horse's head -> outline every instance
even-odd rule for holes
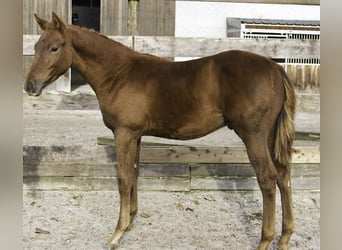
[[[52,13],[52,21],[49,22],[40,18],[35,14],[35,18],[40,27],[43,31],[43,33],[38,41],[35,45],[35,55],[30,69],[27,75],[24,88],[28,95],[39,96],[44,88],[55,80],[61,75],[65,73],[71,65],[72,61],[72,48],[70,40],[67,35],[66,26],[55,13]]]

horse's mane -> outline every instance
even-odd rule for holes
[[[69,25],[72,29],[84,31],[89,32],[101,38],[105,39],[114,43],[130,50],[138,55],[149,58],[159,61],[168,61],[168,62],[170,61],[166,59],[161,57],[146,53],[143,53],[136,51],[129,47],[117,41],[112,39],[107,36],[102,34],[94,29],[76,25]]]
[[[125,48],[133,51],[132,49],[125,45],[108,37],[108,36],[102,34],[94,29],[81,26],[75,25],[69,25],[70,28],[74,30],[90,32],[88,33],[93,34],[98,37],[105,40],[110,41]]]
[[[71,27],[73,29],[77,29],[90,32],[94,33],[104,38],[109,39],[111,39],[104,35],[92,28],[88,28],[83,26],[73,25],[69,25],[69,27]]]

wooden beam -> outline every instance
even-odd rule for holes
[[[178,37],[156,36],[137,36],[133,38],[132,36],[110,36],[110,38],[132,48],[134,43],[134,49],[139,52],[153,54],[162,57],[201,57],[215,54],[223,51],[236,49],[249,51],[273,58],[320,58],[320,40],[298,40],[264,39],[223,38],[198,38]],[[34,55],[34,45],[40,37],[37,35],[23,35],[23,55]]]
[[[67,176],[90,177],[116,177],[117,175],[116,163],[95,163],[89,162],[85,163],[69,162],[42,162],[37,166],[29,165],[26,163],[24,163],[23,172],[23,176],[38,176],[42,177],[53,176]],[[154,178],[165,177],[190,177],[190,166],[187,164],[139,164],[139,176],[149,178],[156,177]],[[228,172],[222,172],[226,174],[230,172]],[[213,169],[217,169],[214,166]]]
[[[200,189],[209,190],[259,190],[254,171],[249,162],[244,147],[225,148],[173,146],[167,147],[143,146],[141,153],[140,175],[138,186],[140,190],[152,190],[185,191]],[[55,190],[117,190],[117,183],[116,158],[114,146],[100,146],[88,148],[80,146],[71,146],[67,147],[61,146],[42,147],[38,146],[24,146],[23,172],[24,180],[24,189]],[[292,175],[292,185],[294,189],[319,190],[320,168],[320,157],[319,148],[312,148],[296,147],[293,154]]]
[[[186,191],[199,189],[202,190],[259,190],[254,171],[250,164],[192,164],[188,165],[174,164],[142,164],[139,166],[140,174],[138,184],[139,190],[149,190]],[[117,175],[116,168],[111,164],[70,164],[55,162],[54,164],[48,163],[37,166],[28,166],[24,165],[23,173],[24,189],[55,190],[117,190]],[[291,179],[293,189],[320,190],[320,164],[292,164],[292,175]]]
[[[38,176],[33,177],[29,176],[23,178],[23,186],[24,190],[43,190],[78,191],[110,190],[118,190],[117,177],[84,177],[72,176],[68,177],[60,176],[51,177],[53,176],[36,177]],[[142,177],[138,179],[138,189],[142,191],[190,191],[190,178],[176,177],[154,178],[146,178]]]
[[[193,177],[191,180],[190,190],[232,190],[237,191],[237,190],[241,191],[260,190],[257,181],[255,177],[244,178],[234,177],[236,178],[228,177],[207,177],[203,178]],[[293,190],[320,190],[320,177],[307,177],[303,178],[299,177],[294,177],[296,178],[291,178],[291,185]]]
[[[117,1],[109,0],[101,0],[101,4],[100,6],[101,10],[100,19],[100,30],[102,34],[111,35],[128,35],[127,30],[128,8],[128,0],[115,0]]]
[[[271,4],[285,4],[304,5],[320,5],[320,0],[182,0],[180,1],[185,1],[204,2],[225,2],[244,3],[252,3]],[[175,0],[177,1],[179,0]]]
[[[202,190],[223,190],[246,191],[252,190],[256,191],[260,190],[255,177],[242,178],[240,177],[203,177],[184,178],[176,177],[154,178],[148,178],[140,177],[138,180],[138,190],[143,191],[179,191]],[[48,190],[73,191],[118,190],[117,177],[66,177],[60,176],[58,177],[23,177],[23,186],[24,190]],[[306,178],[296,177],[291,179],[293,190],[320,190],[320,177],[304,177]]]
[[[139,36],[135,38],[134,45],[134,49],[139,52],[157,55],[161,57],[201,57],[211,55],[228,50],[245,50],[273,58],[315,58],[320,57],[320,40],[296,40],[274,39],[259,39],[229,38],[202,38],[198,37],[194,38],[190,37],[176,37],[154,36]]]
[[[201,147],[179,146],[144,146],[141,148],[140,163],[147,163],[161,164],[168,163],[180,163],[184,164],[197,163],[249,163],[245,147]],[[55,146],[47,147],[41,146],[24,146],[24,164],[29,165],[38,165],[44,162],[57,162],[102,163],[116,162],[115,146],[99,146],[90,148],[78,146],[59,147]],[[320,163],[320,147],[293,147],[292,163]]]
[[[169,163],[161,164],[145,164],[143,163],[139,165],[139,177],[154,178],[179,177],[185,177],[190,178],[190,176],[195,177],[235,176],[244,177],[255,177],[255,172],[250,163],[234,163],[206,164],[202,163],[182,164],[173,164]],[[23,172],[23,176],[28,177],[32,177],[36,176],[43,177],[55,177],[62,176],[66,177],[70,176],[87,177],[117,177],[117,169],[115,163],[90,163],[54,162],[43,162],[36,166],[28,165],[24,163]],[[320,176],[320,164],[318,163],[312,164],[303,163],[299,164],[292,164],[291,177],[301,177]]]
[[[249,163],[245,147],[197,147],[175,146],[171,147],[142,147],[140,159],[142,163]],[[298,147],[293,148],[292,163],[320,163],[320,149],[317,147]]]

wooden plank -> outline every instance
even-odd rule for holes
[[[211,55],[224,51],[237,49],[250,51],[270,57],[274,58],[291,57],[301,58],[320,57],[320,44],[319,40],[294,40],[260,39],[225,38],[189,38],[183,37],[151,36],[136,36],[134,39],[134,49],[140,52],[152,54],[164,57],[199,57]],[[23,55],[34,55],[34,45],[40,37],[37,35],[23,35]],[[110,36],[108,37],[132,48],[133,41],[131,36]]]
[[[139,24],[139,28],[138,35],[148,36],[152,35],[156,36],[174,36],[175,32],[175,9],[176,1],[161,1],[149,0],[139,1],[139,18],[138,22]]]
[[[249,163],[245,147],[195,147],[181,146],[159,147],[148,146],[148,147],[141,147],[140,162],[143,163],[222,163]],[[70,146],[67,147],[61,146],[42,147],[38,146],[24,146],[23,152],[24,156],[24,164],[31,165],[38,165],[42,162],[91,162],[104,163],[115,162],[116,160],[115,150],[113,146],[100,146],[94,147]],[[320,147],[294,147],[293,152],[292,163],[320,163]]]
[[[23,157],[24,165],[39,166],[43,162],[72,162],[80,164],[81,163],[108,163],[115,162],[116,160],[115,148],[111,146],[87,147],[83,147],[80,145],[73,146],[23,146]]]
[[[195,177],[191,179],[191,190],[231,190],[235,191],[240,190],[238,191],[245,190],[260,190],[257,181],[255,177],[248,177],[250,178],[242,177],[207,177],[203,178],[199,177]],[[320,177],[304,177],[306,178],[299,177],[295,177],[291,179],[291,181],[293,190],[320,190]]]
[[[255,177],[255,172],[251,164],[191,164],[190,167],[191,177],[227,177],[231,176],[248,177]],[[292,164],[291,169],[291,177],[311,177],[315,176],[320,177],[320,164]]]
[[[252,168],[251,164],[193,164],[190,166],[191,170],[191,176],[194,177],[221,177],[234,176],[255,177],[255,173],[253,168]]]
[[[140,164],[139,167],[140,173],[140,177],[152,177],[156,178],[163,177],[226,177],[232,176],[241,177],[255,177],[255,173],[254,170],[250,164],[191,164],[187,165],[177,164]],[[42,163],[37,166],[27,165],[24,164],[23,171],[23,177],[32,177],[36,176],[43,177],[66,177],[70,176],[85,177],[117,177],[116,164],[106,164],[86,163],[82,164],[72,163],[46,162],[48,163]],[[320,176],[320,164],[292,164],[292,177],[307,177]]]
[[[211,55],[228,50],[244,50],[249,51],[273,58],[315,58],[320,57],[320,40],[301,40],[265,39],[221,38],[201,38],[181,37],[147,36],[136,36],[134,42],[134,49],[139,52],[151,54],[163,57],[201,57]]]
[[[23,55],[26,56],[33,55],[35,54],[34,47],[35,44],[38,40],[40,36],[41,35],[23,35]]]
[[[28,165],[24,163],[23,172],[23,177],[32,177],[36,176],[43,177],[66,177],[70,176],[81,177],[116,177],[117,175],[116,163],[105,163],[101,164],[93,163],[85,163],[81,164],[77,163],[53,162],[43,162],[38,165]],[[164,177],[190,177],[190,166],[182,164],[140,164],[139,167],[140,177],[153,177],[157,178]]]
[[[320,148],[318,147],[295,147],[293,148],[292,159],[292,163],[320,163]]]
[[[301,132],[296,132],[295,135],[295,140],[303,140],[316,141],[320,141],[320,133],[312,132],[313,133]]]
[[[194,163],[198,162],[205,163],[225,163],[234,162],[247,163],[249,162],[247,156],[245,148],[239,147],[230,148],[218,147],[198,147],[176,146],[171,147],[142,147],[141,151],[140,162],[160,163],[165,163],[169,162],[176,163]]]
[[[293,190],[320,190],[320,177],[296,177],[291,179],[292,187]]]
[[[273,4],[285,4],[304,5],[320,5],[320,0],[180,0],[182,1],[186,1],[205,2],[225,2],[244,3],[254,3]],[[180,1],[178,0],[177,0],[175,1]]]
[[[178,164],[139,164],[139,169],[140,175],[138,176],[145,177],[189,177],[190,179],[190,165]]]
[[[297,113],[304,112],[319,113],[320,111],[320,94],[314,94],[300,93],[296,93],[296,111]]]
[[[168,162],[177,163],[249,163],[245,147],[198,147],[176,146],[171,147],[143,147],[141,150],[141,157],[140,155],[141,162],[158,163],[164,163]],[[320,163],[320,149],[317,147],[294,147],[293,152],[292,163]]]
[[[100,29],[101,33],[108,35],[128,35],[127,29],[127,25],[128,1],[126,0],[115,0],[117,1],[109,0],[102,0],[100,5],[101,10],[100,19],[101,17],[100,25]]]
[[[193,177],[191,180],[191,190],[235,190],[233,191],[240,190],[259,190],[259,186],[255,177],[246,178],[248,177],[240,178],[242,177]]]
[[[292,178],[297,177],[301,177],[299,178],[306,177],[320,177],[320,170],[321,166],[319,163],[313,164],[312,163],[308,164],[304,163],[306,164],[292,164],[291,167],[291,174]]]
[[[179,191],[202,190],[232,190],[236,191],[249,190],[260,190],[257,181],[255,177],[204,177],[194,177],[190,180],[189,178],[175,177],[167,177],[163,178],[139,178],[138,183],[138,190],[145,191]],[[23,183],[24,190],[63,190],[72,191],[113,190],[117,190],[117,177],[96,177],[92,178],[86,177],[24,177]],[[292,190],[320,190],[320,177],[293,177],[292,180]]]
[[[23,182],[24,190],[45,190],[82,191],[107,190],[118,190],[117,186],[118,186],[116,177],[96,177],[92,178],[88,177],[24,177]],[[190,191],[190,179],[182,177],[166,177],[162,178],[139,178],[138,183],[138,190],[145,191]]]

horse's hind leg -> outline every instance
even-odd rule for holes
[[[294,230],[294,226],[293,207],[292,202],[291,179],[290,181],[291,173],[291,167],[289,163],[287,166],[282,165],[278,163],[275,163],[277,170],[278,174],[277,179],[277,184],[280,191],[281,196],[282,210],[282,218],[283,216],[282,225],[282,233],[280,238],[278,242],[278,247],[283,250],[288,250],[287,246],[290,238]]]
[[[140,152],[141,138],[139,138],[137,143],[137,147],[135,160],[134,167],[134,176],[132,188],[131,192],[130,203],[131,201],[130,209],[131,223],[129,227],[130,230],[133,225],[133,221],[138,211],[138,200],[137,183],[139,175],[139,160]]]
[[[244,139],[246,146],[249,159],[255,171],[257,178],[258,183],[262,193],[263,199],[263,214],[262,233],[260,242],[257,250],[266,250],[270,243],[273,239],[275,234],[275,201],[276,189],[277,173],[273,163],[271,157],[267,143],[267,136],[260,134],[252,135]]]
[[[118,179],[118,183],[120,198],[120,212],[118,222],[115,231],[108,241],[109,245],[112,247],[118,246],[120,240],[123,235],[129,228],[132,221],[131,214],[132,200],[132,190],[137,190],[132,187],[135,183],[135,172],[134,168],[137,150],[137,146],[139,138],[133,134],[129,130],[123,129],[117,129],[115,132],[115,139],[116,153],[118,162],[117,171]]]

